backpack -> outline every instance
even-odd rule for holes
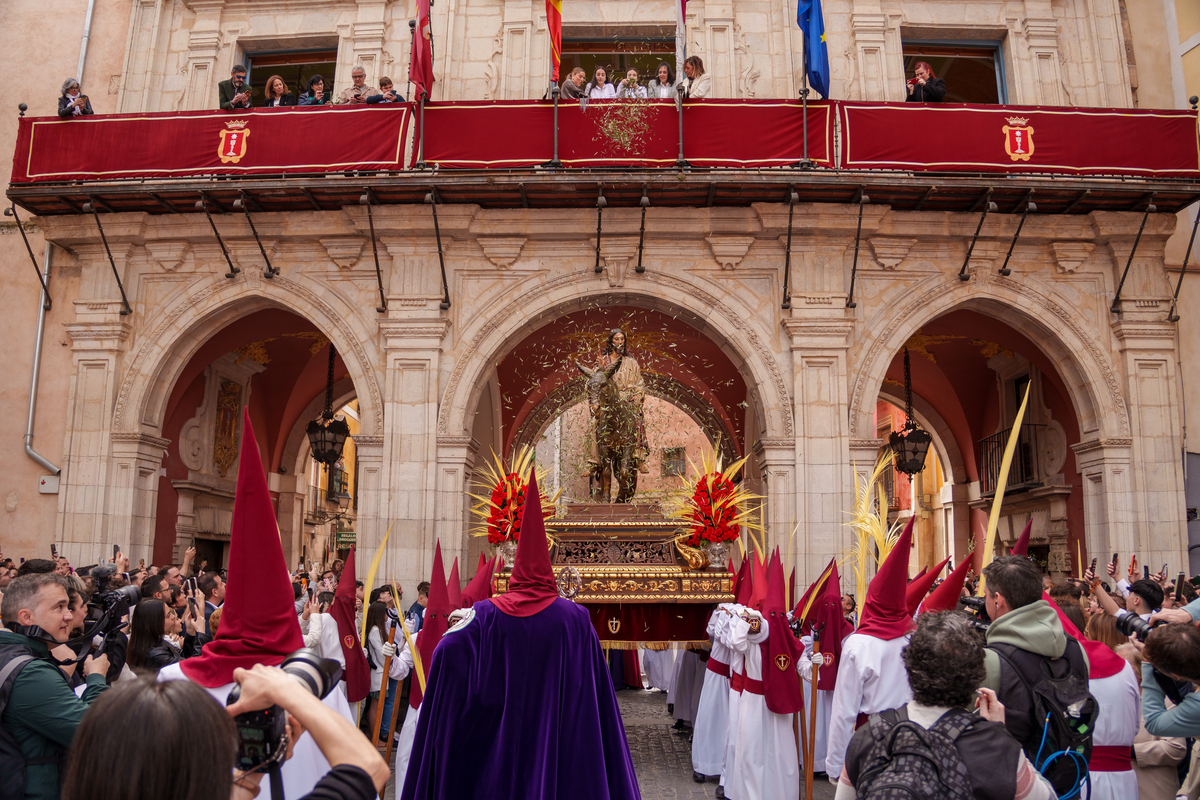
[[[870,716],[868,724],[873,743],[856,782],[857,800],[924,800],[929,797],[944,800],[971,800],[974,796],[967,769],[955,745],[955,741],[978,720],[973,714],[963,709],[952,709],[927,729],[908,719],[905,709],[894,709]]]
[[[24,800],[25,794],[26,766],[39,764],[59,763],[58,755],[49,758],[26,759],[16,739],[4,725],[0,722],[0,800]],[[19,645],[1,645],[0,650],[0,716],[4,712],[20,670],[36,658],[29,648]]]
[[[1028,758],[1051,784],[1059,796],[1069,795],[1084,779],[1092,751],[1092,738],[1099,712],[1099,705],[1088,689],[1087,669],[1079,643],[1069,636],[1063,657],[1049,658],[1006,644],[988,645],[1017,676],[1032,700],[1032,707],[1028,711],[1036,736],[1021,744]],[[1076,752],[1079,756],[1059,755],[1065,752]],[[1010,704],[1008,713],[1019,713]]]

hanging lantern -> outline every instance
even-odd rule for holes
[[[932,441],[932,435],[919,426],[913,415],[910,361],[908,348],[904,347],[904,370],[906,401],[906,413],[907,421],[903,429],[890,434],[889,444],[895,455],[895,466],[897,470],[911,476],[923,470],[928,451]]]
[[[344,419],[334,419],[332,407],[333,378],[335,351],[331,342],[330,347],[325,408],[321,416],[308,424],[306,431],[311,447],[313,459],[328,466],[336,463],[341,456],[345,442],[349,435],[349,427]]]

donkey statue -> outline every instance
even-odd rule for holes
[[[587,378],[587,391],[590,410],[593,417],[598,463],[593,464],[590,483],[592,499],[611,503],[611,480],[616,477],[618,488],[615,503],[630,503],[637,489],[638,472],[635,457],[638,435],[636,411],[631,403],[621,400],[617,386],[612,379],[622,363],[619,357],[611,366],[593,369],[576,362],[578,368]]]

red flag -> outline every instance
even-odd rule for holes
[[[429,0],[417,0],[417,22],[411,52],[409,79],[416,87],[415,96],[419,98],[422,94],[431,96],[434,80],[433,72],[432,37]]]
[[[561,0],[546,0],[547,24],[552,50],[552,79],[554,83],[558,83],[560,74],[562,26],[561,10]]]
[[[336,591],[330,614],[337,623],[339,640],[346,665],[344,676],[347,686],[347,699],[351,704],[365,699],[370,691],[370,670],[359,637],[355,616],[356,608],[355,550],[352,546],[345,563]]]

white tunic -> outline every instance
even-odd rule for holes
[[[396,784],[403,787],[411,755],[421,706],[415,709],[409,707],[400,732],[397,747],[395,763]]]
[[[796,739],[792,729],[792,714],[775,714],[767,708],[764,695],[752,690],[748,683],[741,696],[738,706],[737,743],[735,759],[730,767],[725,790],[726,796],[740,800],[798,800],[800,792],[800,777]],[[760,633],[746,637],[744,670],[747,681],[762,681],[762,654],[759,644],[766,640],[769,630],[768,621],[762,620]]]
[[[901,653],[908,642],[908,635],[889,640],[883,640],[870,635],[854,633],[848,636],[843,643],[836,684],[831,704],[825,770],[833,781],[840,776],[848,746],[855,730],[858,714],[870,714],[904,705],[913,699]]]
[[[281,766],[281,773],[285,798],[300,798],[312,791],[315,786],[330,770],[331,766],[316,744],[312,736],[301,736],[294,748],[294,755]],[[353,724],[357,724],[344,693],[335,689],[324,698],[323,702]],[[162,668],[158,674],[158,681],[189,680],[181,670],[181,661]],[[202,687],[219,703],[224,707],[235,682],[214,688]],[[266,775],[262,778],[260,796],[270,797],[270,776]]]
[[[729,648],[730,658],[730,672],[731,676],[741,672],[744,666],[744,652],[748,646],[747,641],[749,634],[749,623],[739,616],[743,606],[733,604],[731,608],[731,616],[721,633],[723,643]],[[741,690],[733,688],[732,683],[729,691],[728,718],[726,737],[726,749],[720,783],[725,786],[736,756],[737,744],[737,729],[740,710]]]
[[[705,669],[701,695],[694,728],[691,753],[694,772],[709,776],[717,776],[723,772],[728,721],[729,695],[730,680],[707,667],[719,663],[727,666],[732,652],[723,642],[722,633],[728,622],[730,604],[721,604],[711,615],[707,630],[712,642],[710,659]]]
[[[644,671],[649,688],[667,691],[670,687],[671,681],[674,671],[676,659],[676,653],[675,649],[657,650],[647,650],[642,651]]]
[[[1099,705],[1099,712],[1093,737],[1093,746],[1119,746],[1129,753],[1139,729],[1141,714],[1139,685],[1132,667],[1126,663],[1121,671],[1109,677],[1089,680],[1089,689]],[[1091,795],[1083,789],[1083,800],[1137,800],[1139,793],[1136,773],[1132,769],[1118,772],[1090,770]]]

